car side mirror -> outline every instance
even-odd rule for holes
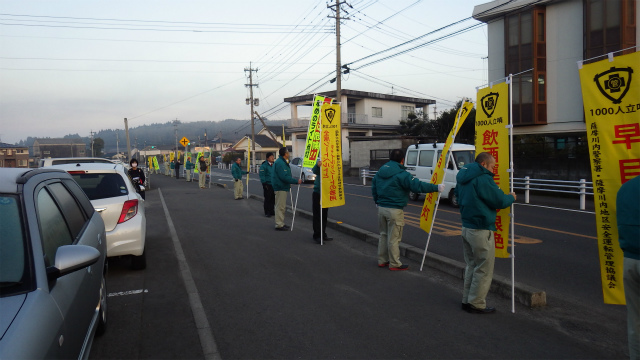
[[[55,258],[55,265],[47,267],[47,276],[49,281],[51,281],[91,265],[97,262],[101,255],[99,251],[92,247],[84,245],[67,245],[58,247]]]

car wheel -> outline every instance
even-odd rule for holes
[[[108,297],[105,274],[103,274],[100,292],[100,308],[98,316],[98,323],[95,335],[100,336],[104,334],[106,330],[107,320],[107,309],[108,311],[107,302],[107,297]]]
[[[419,199],[420,195],[419,193],[410,192],[409,194],[409,198],[413,201],[417,201]]]
[[[144,250],[142,255],[138,256],[132,256],[131,259],[131,268],[134,270],[142,270],[146,268],[146,250]]]
[[[448,199],[451,205],[455,207],[459,207],[457,196],[456,197],[454,189],[452,189],[449,194]]]

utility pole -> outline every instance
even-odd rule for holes
[[[340,16],[341,4],[346,4],[346,1],[336,0],[336,5],[327,5],[327,7],[335,11],[335,16],[327,16],[330,18],[336,18],[336,80],[337,84],[336,97],[336,102],[341,102],[341,56],[340,49],[341,51],[340,34],[340,23],[341,19],[348,20],[351,18],[341,18]],[[335,6],[335,9],[332,8]]]
[[[117,141],[116,139],[117,145],[117,153],[118,159],[120,159],[119,148],[119,130],[116,130],[116,135]]]
[[[94,134],[96,134],[92,131],[90,131],[91,137],[91,151],[92,157],[95,157],[94,150]]]
[[[179,123],[178,119],[176,117],[176,119],[173,123],[175,130],[174,128],[175,136],[175,146],[174,157],[174,161],[177,162],[178,152],[178,142],[177,131],[177,127]]]
[[[253,94],[253,87],[259,84],[253,84],[252,75],[254,71],[257,73],[258,69],[252,69],[250,62],[250,67],[244,69],[245,73],[249,70],[249,84],[245,84],[245,86],[248,86],[250,90],[250,97],[248,100],[250,106],[251,132],[252,136],[251,141],[252,152],[253,158],[251,163],[255,166],[256,157],[255,152],[255,134],[254,119],[255,121],[254,112],[254,103],[257,107],[258,99],[254,99]]]
[[[131,158],[130,138],[129,135],[128,121],[127,118],[124,118],[125,130],[126,139],[127,149],[127,157],[125,162],[128,162]]]

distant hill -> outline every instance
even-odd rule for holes
[[[183,136],[196,143],[199,138],[204,141],[205,130],[209,140],[216,138],[220,132],[223,140],[235,141],[252,132],[249,120],[240,120],[228,119],[223,121],[204,121],[179,123],[177,127],[179,141]],[[131,146],[134,147],[137,142],[139,148],[146,146],[175,145],[175,126],[170,122],[133,127],[129,128]],[[105,144],[104,153],[116,153],[118,136],[120,151],[126,150],[126,139],[124,129],[117,131],[113,129],[99,130],[93,137],[103,139]],[[32,147],[35,138],[29,137],[25,140],[21,140],[17,145]],[[280,126],[287,123],[284,119],[275,121],[264,120],[268,126]],[[69,134],[63,138],[82,138],[88,146],[90,142],[90,137],[82,137],[77,134]],[[263,126],[258,120],[255,125],[256,134]]]

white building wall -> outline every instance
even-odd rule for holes
[[[504,20],[502,19],[497,19],[489,23],[487,28],[488,34],[488,79],[489,83],[494,82],[498,83],[505,79],[505,55]]]

